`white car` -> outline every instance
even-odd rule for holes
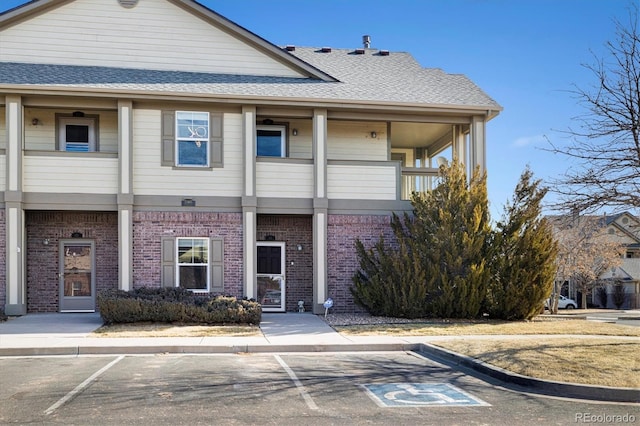
[[[574,300],[561,295],[558,298],[558,309],[576,309],[577,307],[577,302]],[[549,305],[550,299],[545,301],[545,308],[549,309]]]

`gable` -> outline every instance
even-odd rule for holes
[[[278,57],[273,52],[273,46],[254,35],[258,42],[251,43],[229,28],[217,23],[215,18],[223,19],[204,8],[197,15],[195,7],[187,5],[194,2],[163,0],[141,0],[133,8],[125,8],[115,0],[78,0],[69,2],[60,2],[60,5],[10,25],[0,26],[0,62],[12,62],[117,67],[144,69],[305,78],[310,75],[284,56]]]

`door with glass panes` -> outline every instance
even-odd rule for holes
[[[59,281],[59,308],[60,312],[95,312],[95,242],[91,240],[72,239],[74,240],[60,240]]]
[[[285,312],[285,242],[259,242],[257,245],[257,300],[261,303],[263,311],[268,312]]]

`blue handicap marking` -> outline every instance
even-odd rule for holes
[[[452,406],[488,406],[491,405],[471,395],[448,383],[390,383],[386,384],[366,384],[362,386],[370,397],[381,407]]]

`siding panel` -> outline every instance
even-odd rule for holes
[[[152,69],[301,77],[298,73],[245,44],[227,33],[165,0],[143,0],[134,9],[126,9],[118,5],[117,1],[87,0],[67,4],[6,29],[0,33],[0,61],[78,65],[95,65]]]
[[[396,200],[396,168],[391,166],[368,166],[346,165],[328,165],[328,198],[333,199],[362,199],[385,200]]]
[[[287,164],[280,162],[269,163],[267,162],[260,162],[256,164],[256,192],[258,197],[310,198],[313,198],[313,164]]]
[[[242,118],[241,114],[224,113],[223,136],[224,167],[212,169],[183,169],[165,166],[161,166],[161,111],[135,109],[134,116],[133,152],[134,172],[134,191],[135,195],[222,196],[242,196]]]
[[[387,161],[388,157],[386,127],[384,123],[350,122],[346,122],[328,121],[328,130],[327,153],[328,159],[343,160],[376,161]],[[371,135],[372,130],[377,133],[377,138],[373,139]]]
[[[23,184],[24,191],[28,192],[114,194],[118,192],[118,160],[114,158],[65,157],[25,156],[23,164],[24,177]]]

